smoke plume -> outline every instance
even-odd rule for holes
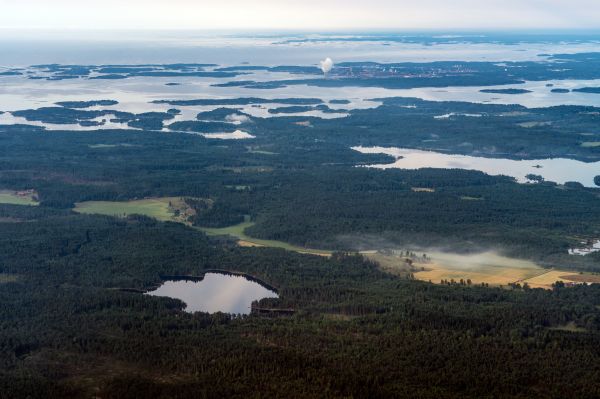
[[[334,64],[331,58],[328,57],[324,60],[320,61],[320,67],[324,74],[328,74],[332,69],[334,65]]]

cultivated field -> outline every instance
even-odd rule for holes
[[[97,214],[120,217],[124,217],[135,214],[148,216],[161,221],[171,221],[184,223],[188,223],[188,218],[193,211],[185,202],[183,198],[177,197],[165,197],[161,198],[151,198],[147,199],[118,202],[114,201],[92,201],[77,203],[74,209],[75,212],[87,214]]]
[[[15,282],[18,280],[18,276],[14,274],[0,273],[0,284],[4,284],[8,283]]]
[[[467,255],[433,252],[427,254],[433,261],[423,266],[426,270],[415,274],[417,279],[438,283],[442,280],[465,280],[470,279],[474,284],[485,283],[492,285],[506,285],[518,281],[534,277],[546,271],[531,261],[522,260],[505,257],[494,252],[487,252]]]
[[[600,283],[600,276],[587,273],[575,274],[571,271],[557,270],[550,270],[543,274],[523,281],[533,288],[541,288],[550,289],[555,282],[562,281],[567,284],[571,283],[575,284],[580,283]]]
[[[572,271],[545,269],[530,261],[506,257],[494,252],[487,252],[476,254],[455,254],[439,252],[427,252],[429,262],[419,262],[418,257],[411,265],[407,263],[405,257],[392,255],[386,255],[377,252],[373,253],[365,253],[365,255],[379,263],[382,270],[393,274],[402,275],[413,274],[416,279],[438,284],[444,281],[454,280],[455,282],[471,280],[473,284],[486,283],[490,285],[505,286],[512,283],[527,284],[532,288],[538,288],[551,289],[553,284],[558,281],[562,281],[566,283],[589,283],[600,282],[600,276],[587,273],[576,274]]]
[[[600,147],[600,142],[584,142],[580,144],[582,147],[589,148]]]
[[[9,190],[0,190],[0,204],[24,205],[35,206],[39,205],[39,202],[37,200],[37,193],[32,190],[19,191]]]
[[[281,241],[256,239],[245,234],[245,229],[252,226],[254,222],[246,221],[237,225],[221,228],[198,228],[208,235],[218,236],[216,235],[226,235],[239,239],[238,243],[240,246],[251,247],[269,247],[280,248],[295,252],[325,256],[331,255],[330,251],[311,249],[297,246],[287,243]]]

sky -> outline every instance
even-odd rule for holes
[[[304,30],[329,31],[353,29],[439,30],[544,29],[600,29],[600,0],[316,0],[98,0],[94,1],[78,0],[0,0],[0,28],[13,29],[79,30],[128,29],[160,30],[165,29],[222,30]]]

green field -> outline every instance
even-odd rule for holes
[[[124,217],[135,214],[148,216],[161,221],[186,222],[181,218],[175,216],[174,209],[183,209],[185,205],[181,198],[175,197],[167,197],[163,198],[157,198],[119,202],[111,201],[92,201],[77,203],[73,211],[84,214],[97,214],[120,217]],[[242,223],[224,228],[196,228],[206,234],[214,236],[221,235],[231,236],[240,240],[239,244],[242,246],[259,246],[280,248],[301,253],[315,254],[326,256],[331,254],[331,252],[300,247],[280,241],[270,240],[264,240],[253,238],[245,234],[245,229],[253,225],[249,220]]]
[[[583,142],[582,144],[581,142],[581,147],[588,148],[600,147],[600,142]]]
[[[0,273],[0,284],[4,284],[14,282],[16,282],[18,279],[17,275],[14,274]]]
[[[311,249],[293,245],[282,241],[256,239],[245,234],[245,229],[251,227],[254,223],[250,221],[245,221],[245,222],[235,225],[223,228],[197,228],[210,236],[227,235],[239,239],[239,244],[242,246],[258,246],[280,248],[291,251],[302,253],[326,256],[331,255],[331,251]]]
[[[39,205],[39,202],[34,199],[32,195],[19,195],[14,191],[0,191],[0,204],[22,205],[35,206]]]
[[[118,202],[104,201],[93,201],[76,203],[75,212],[86,214],[98,214],[112,216],[123,217],[134,214],[143,215],[154,218],[161,221],[175,221],[175,214],[168,204],[177,198],[157,198],[129,201]]]

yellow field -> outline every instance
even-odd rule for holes
[[[586,273],[580,274],[575,274],[572,272],[561,270],[550,270],[543,274],[523,281],[533,288],[540,288],[551,289],[553,284],[558,281],[562,281],[567,284],[571,283],[575,284],[580,283],[596,283],[600,282],[599,276]]]
[[[417,266],[425,267],[425,271],[414,273],[417,279],[438,283],[442,280],[453,280],[457,281],[470,279],[474,284],[485,283],[492,285],[506,285],[521,280],[529,279],[545,272],[543,268],[529,261],[505,257],[494,252],[487,252],[470,255],[454,254],[437,252],[427,254],[432,259],[432,263]]]
[[[506,257],[492,251],[469,255],[438,252],[426,252],[430,262],[423,263],[416,260],[411,267],[403,256],[385,255],[378,252],[362,253],[367,257],[379,263],[382,270],[392,274],[401,275],[412,273],[416,279],[438,284],[443,280],[465,281],[470,280],[474,284],[486,283],[495,286],[505,286],[512,283],[527,284],[532,288],[538,288],[551,289],[553,284],[557,281],[562,281],[566,283],[600,282],[600,276],[588,274],[577,274],[572,271],[545,269],[530,261]]]
[[[582,282],[591,283],[589,284],[596,283],[600,284],[600,274],[596,274],[582,273],[578,274],[572,273],[567,275],[561,276],[565,281]]]

